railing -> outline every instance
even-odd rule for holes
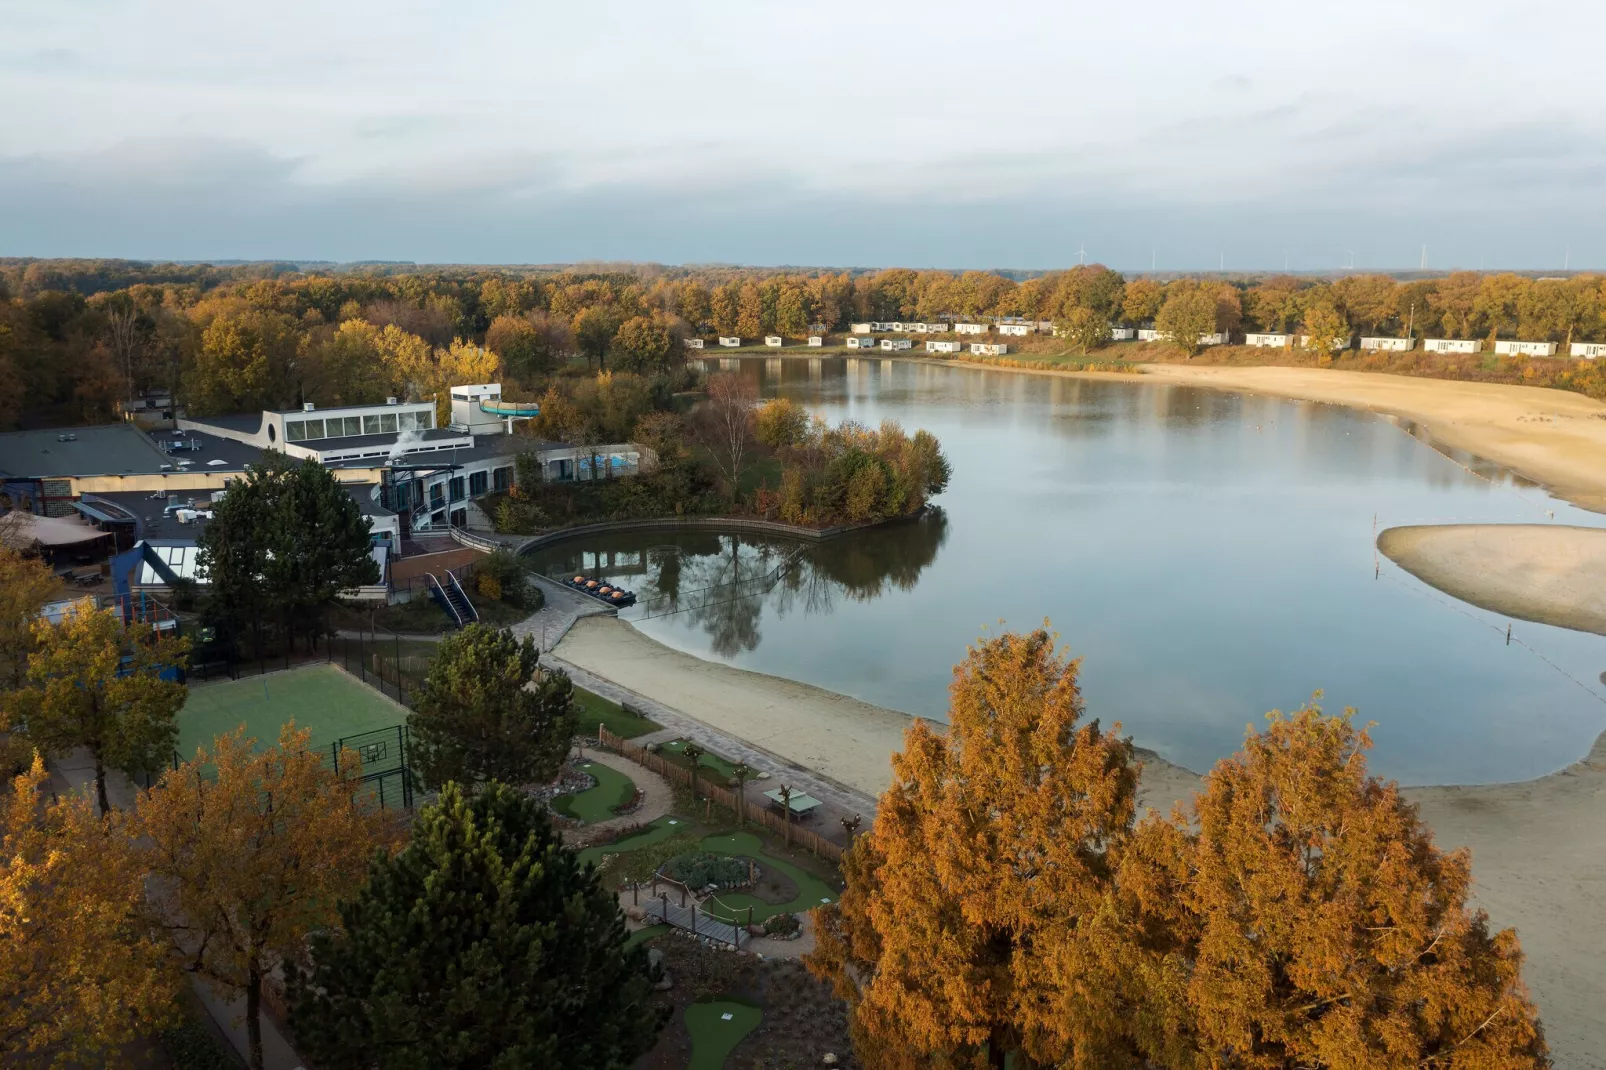
[[[708,775],[699,772],[695,789],[717,804],[745,818],[783,835],[790,834],[791,841],[819,856],[838,862],[845,850],[812,830],[800,827],[797,820],[789,820],[765,807],[755,808],[750,806],[734,792],[711,783]],[[691,770],[623,739],[608,731],[605,726],[599,726],[599,740],[605,746],[626,758],[677,783],[690,787],[692,783]]]
[[[490,552],[504,548],[503,544],[495,540],[476,535],[452,524],[449,528],[449,534],[452,539],[465,547]]]
[[[462,600],[462,604],[467,610],[473,622],[479,622],[479,614],[452,569],[447,569],[446,573],[451,582],[452,586]],[[464,625],[460,615],[460,627]]]
[[[425,574],[430,582],[432,594],[437,595],[439,601],[446,609],[460,629],[465,626],[462,617],[448,596],[445,589],[441,584],[435,574],[431,572]]]

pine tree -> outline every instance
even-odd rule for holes
[[[291,1016],[300,1043],[308,1056],[329,1069],[431,1070],[437,1067],[626,1067],[651,1046],[663,1019],[649,1002],[652,982],[644,949],[626,949],[626,929],[613,896],[561,843],[539,804],[510,787],[494,782],[472,797],[450,783],[414,823],[410,843],[397,856],[376,858],[365,889],[339,906],[343,931],[317,934],[310,941],[311,968],[290,977]]]
[[[436,786],[453,780],[471,788],[491,780],[520,784],[548,781],[556,774],[573,738],[578,716],[571,680],[562,672],[539,673],[539,655],[530,636],[519,642],[509,630],[474,624],[442,641],[409,721],[412,763],[426,785]]]

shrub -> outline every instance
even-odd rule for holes
[[[790,936],[798,932],[801,927],[801,923],[797,915],[790,913],[779,913],[768,919],[765,924],[765,931],[767,935],[776,936]]]
[[[502,601],[515,606],[523,606],[526,595],[526,563],[519,557],[507,549],[499,549],[489,554],[478,563],[477,574],[477,583],[479,591],[483,596]]]
[[[662,875],[692,888],[700,888],[712,885],[724,888],[741,886],[747,884],[749,871],[747,860],[697,851],[676,855],[664,863],[660,870]]]

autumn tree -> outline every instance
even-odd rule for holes
[[[540,803],[506,785],[494,783],[471,795],[448,783],[438,801],[419,813],[403,851],[373,861],[366,885],[339,905],[341,925],[312,937],[309,969],[290,975],[291,1019],[306,1053],[329,1070],[431,1070],[437,1066],[627,1068],[652,1045],[665,1015],[649,1003],[652,981],[644,948],[627,948],[627,933],[613,893],[561,843]]]
[[[1330,359],[1332,352],[1348,345],[1351,338],[1348,322],[1330,300],[1319,299],[1309,302],[1305,310],[1302,330],[1304,347]]]
[[[599,370],[605,370],[607,354],[620,325],[620,319],[612,308],[601,306],[592,306],[584,309],[575,316],[571,327],[576,346],[589,362],[595,362]]]
[[[199,413],[232,412],[273,408],[287,398],[290,369],[296,353],[298,340],[294,322],[282,313],[251,308],[219,314],[204,330],[187,385],[187,398],[192,411]]]
[[[764,332],[764,312],[762,295],[756,283],[748,281],[741,286],[738,292],[737,316],[734,333],[744,337],[756,337]]]
[[[1045,629],[980,641],[955,670],[945,735],[918,720],[906,733],[903,752],[893,756],[893,785],[881,796],[873,829],[857,838],[842,862],[846,888],[839,904],[818,909],[817,948],[806,963],[848,1002],[857,1053],[868,1066],[1003,1065],[1006,1054],[1016,1051],[1036,1065],[1111,1067],[1136,1065],[1110,978],[1120,957],[1106,909],[1112,889],[1113,853],[1134,821],[1137,774],[1131,742],[1084,719],[1076,662],[1065,656]]]
[[[1163,306],[1165,298],[1165,288],[1151,279],[1136,279],[1126,285],[1120,312],[1122,319],[1131,324],[1141,324],[1153,322]]]
[[[549,781],[555,775],[570,745],[578,719],[571,682],[565,672],[539,672],[539,655],[530,636],[519,642],[509,630],[474,624],[442,640],[408,723],[413,764],[425,784],[436,787],[452,780],[473,788],[495,779],[517,785]]]
[[[808,435],[810,423],[809,415],[804,408],[788,398],[775,398],[758,408],[754,417],[754,429],[756,438],[769,448],[777,450],[802,444]]]
[[[567,325],[544,313],[535,312],[520,316],[504,314],[493,320],[486,334],[486,346],[500,357],[507,373],[527,387],[532,387],[553,371],[570,350],[573,344]]]
[[[661,370],[666,364],[672,349],[673,340],[667,324],[661,316],[638,316],[625,321],[619,328],[611,342],[610,351],[613,357],[613,366],[619,370],[640,373]]]
[[[1149,981],[1131,1016],[1154,1063],[1170,1067],[1217,1067],[1224,1052],[1237,1067],[1517,1068],[1549,1065],[1536,1012],[1520,980],[1521,952],[1513,930],[1490,933],[1484,913],[1467,908],[1471,864],[1467,851],[1442,852],[1396,784],[1368,776],[1365,757],[1371,739],[1351,724],[1352,710],[1331,718],[1312,705],[1286,716],[1273,711],[1266,731],[1249,734],[1241,751],[1215,765],[1188,811],[1179,806],[1169,820],[1154,815],[1141,826],[1121,865],[1122,912],[1141,936],[1142,953],[1128,952],[1128,977]]]
[[[710,315],[716,330],[724,336],[737,333],[740,314],[739,286],[733,283],[726,283],[715,288],[711,294]]]
[[[34,647],[34,623],[41,609],[61,589],[48,564],[35,557],[25,557],[10,545],[10,541],[22,542],[25,513],[0,514],[0,675],[8,690],[22,689],[26,681],[28,658]]]
[[[1217,323],[1217,304],[1215,295],[1208,289],[1190,283],[1178,282],[1168,287],[1164,304],[1155,318],[1155,327],[1166,341],[1181,348],[1190,355],[1197,353],[1201,347],[1201,337],[1215,332]]]
[[[1071,308],[1061,320],[1056,323],[1055,331],[1085,356],[1091,348],[1106,344],[1112,335],[1109,322],[1104,314],[1088,307],[1077,306]]]
[[[733,497],[738,493],[746,452],[752,440],[757,387],[752,381],[733,373],[720,373],[707,380],[707,399],[694,414],[693,433],[705,447],[722,480]]]
[[[9,697],[8,706],[20,716],[28,740],[47,754],[62,754],[83,746],[94,762],[96,799],[102,815],[110,810],[106,787],[107,768],[151,772],[169,765],[177,739],[176,715],[188,692],[184,685],[161,677],[184,667],[189,640],[157,632],[144,625],[125,626],[117,609],[98,610],[76,605],[65,612],[58,625],[42,618],[32,624],[35,647],[28,660],[27,686]]]
[[[342,749],[335,763],[323,752],[308,749],[309,733],[285,725],[276,746],[257,751],[241,730],[217,739],[211,753],[203,749],[140,796],[134,826],[145,842],[144,859],[153,878],[152,892],[175,932],[189,967],[231,995],[244,995],[251,1067],[263,1068],[260,1013],[263,981],[284,961],[300,957],[309,934],[327,929],[338,921],[336,902],[354,896],[362,884],[371,852],[386,841],[388,822],[360,800],[361,762],[356,754]]]
[[[17,777],[0,806],[0,1061],[21,1066],[43,1058],[79,1066],[110,1065],[120,1048],[168,1023],[174,1017],[179,979],[169,943],[142,921],[145,873],[119,813],[98,818],[89,802],[76,794],[47,802],[44,792],[49,775],[37,754],[30,770]]]

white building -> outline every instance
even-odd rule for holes
[[[1008,345],[1003,343],[991,343],[971,342],[968,350],[973,354],[987,356],[997,356],[1008,355]]]
[[[880,349],[890,351],[904,351],[912,348],[913,342],[908,339],[882,339],[880,343]]]
[[[1161,340],[1161,334],[1158,330],[1152,329],[1138,329],[1135,331],[1136,339],[1141,342],[1157,342]]]
[[[1291,336],[1285,333],[1248,333],[1245,337],[1245,346],[1264,348],[1286,348],[1290,345]]]
[[[950,330],[950,325],[945,322],[931,322],[923,325],[924,333],[948,333]]]
[[[501,383],[451,387],[449,392],[451,404],[451,428],[477,434],[512,433],[514,421],[534,418],[541,411],[537,402],[502,402]]]
[[[783,340],[782,336],[774,335],[766,335],[764,341],[765,347],[778,348],[783,345]]]
[[[717,343],[722,347],[733,348],[740,347],[742,341],[740,337],[726,336],[720,336]]]
[[[1600,342],[1572,342],[1570,348],[1570,356],[1591,359],[1606,357],[1606,343]]]
[[[704,340],[701,338],[687,338],[684,342],[686,348],[702,350],[704,347]]]
[[[939,353],[956,354],[962,352],[964,343],[954,340],[928,340],[924,343],[926,352],[931,353]]]
[[[953,328],[956,334],[964,334],[979,335],[985,333],[987,329],[986,325],[977,323],[955,323]]]
[[[1335,352],[1346,350],[1351,346],[1351,338],[1347,337],[1343,337],[1334,340],[1331,345],[1331,350]],[[1302,349],[1307,349],[1311,348],[1311,336],[1307,335],[1301,335],[1299,343]]]
[[[871,334],[873,329],[873,324],[869,323],[854,323],[850,324],[850,333],[857,334]]]
[[[1393,337],[1380,336],[1376,337],[1362,337],[1360,341],[1360,349],[1364,351],[1409,351],[1414,348],[1414,339],[1409,337]]]
[[[1424,344],[1424,351],[1428,352],[1452,354],[1468,354],[1481,352],[1482,340],[1441,339],[1425,339]]]
[[[895,331],[901,328],[901,324],[895,324],[891,322],[881,321],[873,321],[870,325],[872,333],[882,333]]]
[[[1214,333],[1204,333],[1199,336],[1198,344],[1201,346],[1211,346],[1224,345],[1228,344],[1229,336],[1226,332],[1218,332]]]
[[[999,334],[1006,336],[1023,337],[1035,331],[1035,325],[1030,323],[1001,323],[996,326]]]
[[[810,335],[807,340],[807,346],[817,348],[822,347],[824,343],[824,339],[822,335]]]
[[[1133,328],[1120,326],[1111,326],[1111,341],[1129,341],[1135,339],[1136,333]]]
[[[1497,340],[1494,345],[1494,353],[1502,355],[1515,355],[1545,357],[1552,357],[1556,355],[1558,343],[1546,341],[1529,341]]]
[[[875,349],[878,343],[874,339],[857,335],[850,335],[846,340],[847,348],[858,349]]]

